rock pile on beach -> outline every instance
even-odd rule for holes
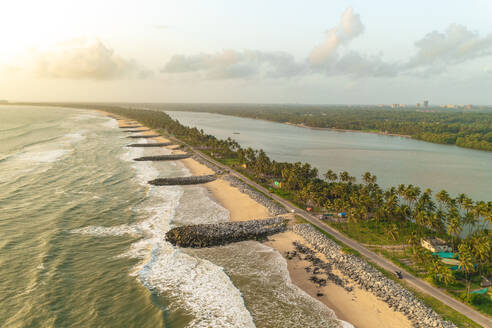
[[[246,194],[254,200],[262,205],[266,207],[270,214],[275,216],[287,213],[287,210],[282,206],[273,201],[267,197],[263,194],[257,191],[252,189],[250,186],[239,179],[231,175],[226,175],[223,179],[229,182],[231,186],[238,188],[241,192]]]
[[[180,185],[184,185],[201,184],[213,181],[216,179],[215,175],[204,175],[202,176],[190,176],[186,177],[164,178],[159,178],[152,180],[148,181],[149,184],[157,186]]]
[[[183,226],[174,228],[166,233],[166,240],[174,245],[182,247],[191,247],[195,248],[217,246],[247,240],[261,240],[270,235],[285,231],[287,226],[286,220],[282,218],[272,218],[268,219],[220,223],[212,224],[203,224]]]
[[[297,257],[298,259],[310,262],[311,266],[305,267],[306,272],[311,273],[311,277],[308,279],[319,287],[325,287],[328,280],[343,288],[349,292],[354,289],[349,285],[347,280],[341,278],[332,272],[332,265],[325,262],[316,256],[316,252],[310,248],[305,246],[300,243],[295,241],[293,244],[295,248],[293,251],[286,251],[286,258],[290,260]]]
[[[372,293],[385,302],[394,310],[403,313],[412,323],[414,327],[421,328],[437,327],[440,328],[453,328],[457,327],[453,323],[443,320],[440,316],[418,299],[409,291],[404,288],[399,284],[385,276],[371,265],[353,254],[347,254],[342,251],[340,246],[328,238],[311,226],[307,224],[293,225],[292,230],[301,236],[315,248],[319,252],[326,256],[329,263],[356,282],[361,288]]]

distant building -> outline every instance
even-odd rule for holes
[[[448,104],[444,107],[451,109],[457,108],[456,107],[456,105],[452,104]]]
[[[418,109],[420,107],[420,103],[417,103],[416,106]]]
[[[445,241],[439,238],[422,238],[421,241],[421,246],[431,251],[432,252],[452,252],[452,248],[451,247],[447,245]]]
[[[464,107],[469,110],[473,107],[471,106],[473,105],[469,104]]]
[[[424,100],[423,105],[423,107],[427,108],[429,104],[429,101],[428,100]]]

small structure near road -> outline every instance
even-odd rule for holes
[[[435,237],[437,238],[422,238],[421,241],[421,246],[425,248],[434,253],[443,252],[452,252],[452,249],[443,239]]]

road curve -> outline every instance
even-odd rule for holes
[[[440,289],[412,275],[403,269],[381,256],[368,249],[358,242],[346,236],[309,213],[297,207],[290,202],[276,195],[271,193],[264,187],[260,185],[238,172],[204,154],[190,145],[183,143],[187,146],[198,156],[210,162],[227,171],[232,175],[238,178],[262,192],[284,206],[290,211],[294,210],[296,214],[302,217],[309,222],[321,229],[327,232],[342,243],[358,252],[371,262],[390,272],[401,271],[404,279],[408,285],[418,290],[435,298],[485,328],[492,328],[492,319],[450,296]],[[171,137],[176,141],[183,142]]]

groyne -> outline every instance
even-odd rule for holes
[[[130,133],[138,133],[151,131],[147,129],[143,130],[137,130],[134,129],[130,130],[125,130],[121,132]]]
[[[130,144],[126,146],[128,147],[162,147],[172,145],[172,143],[171,142],[168,142],[164,143],[154,143],[136,144]]]
[[[155,134],[153,135],[147,135],[131,136],[126,137],[128,138],[136,139],[141,138],[150,138],[159,137],[160,135]]]
[[[139,125],[136,125],[132,126],[121,126],[118,128],[123,129],[133,129],[140,128],[144,127]]]
[[[437,327],[440,328],[457,328],[454,324],[444,320],[435,312],[421,301],[416,298],[414,294],[404,288],[399,284],[388,278],[364,260],[354,255],[343,252],[340,246],[321,233],[309,224],[297,224],[291,229],[313,246],[315,250],[323,254],[326,258],[328,262],[327,264],[333,266],[351,279],[359,286],[363,289],[370,292],[380,299],[385,302],[395,311],[403,313],[411,322],[414,327],[419,328]],[[288,258],[294,254],[287,254]]]
[[[178,160],[185,159],[191,157],[191,155],[189,154],[177,154],[175,155],[165,155],[153,156],[149,156],[139,157],[132,160],[136,161],[163,161]]]
[[[270,235],[285,231],[287,226],[286,220],[282,218],[271,218],[269,219],[219,223],[215,224],[207,224],[191,225],[174,228],[166,233],[166,240],[175,246],[195,248],[217,246],[247,240],[260,240],[265,238]]]
[[[149,184],[157,186],[178,185],[188,185],[201,184],[213,181],[216,179],[216,175],[205,175],[201,176],[178,177],[172,178],[160,178],[148,181]]]

